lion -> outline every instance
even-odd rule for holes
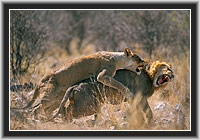
[[[83,56],[75,59],[70,62],[68,62],[55,68],[41,79],[39,84],[36,87],[32,100],[22,109],[26,109],[33,106],[34,102],[41,93],[45,95],[43,97],[41,100],[42,107],[40,107],[41,111],[48,117],[55,109],[59,107],[60,102],[61,102],[66,90],[70,87],[76,83],[88,78],[92,76],[96,76],[97,81],[105,85],[113,88],[123,93],[127,96],[133,96],[129,89],[121,83],[115,79],[113,77],[118,69],[128,69],[137,73],[140,74],[138,67],[142,67],[145,65],[145,61],[136,54],[129,49],[125,47],[124,52],[107,52],[103,51],[92,54],[87,56]]]
[[[71,121],[74,118],[78,118],[84,116],[89,116],[94,114],[98,114],[101,108],[101,104],[104,103],[105,99],[112,104],[116,105],[128,100],[125,95],[121,92],[113,88],[107,86],[97,81],[95,76],[95,78],[89,79],[84,80],[75,84],[67,90],[65,95],[60,105],[58,110],[50,120],[56,117],[60,113],[62,113],[66,119]],[[136,95],[140,93],[142,98],[138,101],[137,105],[139,109],[140,109],[145,113],[149,123],[153,121],[153,115],[150,107],[147,100],[148,97],[152,96],[155,91],[166,86],[168,83],[174,79],[174,75],[170,64],[159,60],[150,63],[144,68],[141,69],[141,74],[137,75],[136,73],[129,70],[123,69],[117,70],[116,74],[115,74],[114,78],[119,81],[125,86],[127,86],[134,95],[133,100]],[[65,110],[65,103],[69,98],[69,105]]]

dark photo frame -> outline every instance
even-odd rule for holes
[[[2,100],[3,104],[3,136],[5,137],[34,136],[32,137],[39,136],[55,137],[60,136],[99,136],[97,137],[104,136],[134,136],[141,137],[158,136],[167,137],[172,136],[197,137],[197,122],[198,124],[197,117],[197,78],[197,25],[197,3],[192,2],[182,3],[184,2],[170,3],[171,2],[165,3],[157,3],[153,2],[145,3],[136,3],[132,2],[126,3],[127,2],[103,3],[17,3],[3,2],[3,32],[3,53],[2,51],[3,57],[3,92],[2,90],[3,98]],[[191,51],[191,82],[190,86],[191,90],[191,119],[190,117],[191,126],[190,130],[186,131],[179,130],[173,131],[166,130],[160,131],[156,130],[152,131],[144,130],[146,131],[114,131],[110,130],[92,131],[75,131],[77,130],[69,131],[49,131],[47,130],[43,131],[21,130],[13,131],[15,130],[10,130],[9,125],[10,121],[9,114],[9,94],[10,92],[9,87],[10,83],[9,74],[9,30],[9,9],[139,9],[172,9],[191,9],[191,30],[190,28],[191,34],[191,43],[190,47]]]

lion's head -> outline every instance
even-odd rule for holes
[[[152,78],[154,87],[158,87],[167,85],[168,83],[174,79],[174,75],[172,69],[171,64],[166,62],[162,62],[159,60],[157,61],[155,61],[150,65],[148,70],[151,78]]]

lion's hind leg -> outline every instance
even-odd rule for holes
[[[40,105],[39,107],[35,107],[37,108],[36,111],[38,115],[39,113],[39,116],[44,116],[45,120],[47,120],[51,117],[52,117],[53,112],[58,108],[63,96],[61,95],[65,95],[61,92],[63,91],[59,88],[56,88],[54,84],[49,84],[49,83],[47,84],[43,87],[40,89],[40,92],[44,95],[41,95]]]
[[[52,120],[57,117],[60,113],[65,114],[66,110],[65,109],[65,105],[67,101],[71,94],[72,94],[73,90],[77,85],[74,86],[70,87],[69,87],[66,92],[60,104],[58,109],[49,120],[51,121]]]

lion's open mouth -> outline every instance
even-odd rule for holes
[[[169,75],[165,74],[160,76],[159,76],[157,81],[157,85],[161,85],[165,83],[170,81],[171,79]]]

